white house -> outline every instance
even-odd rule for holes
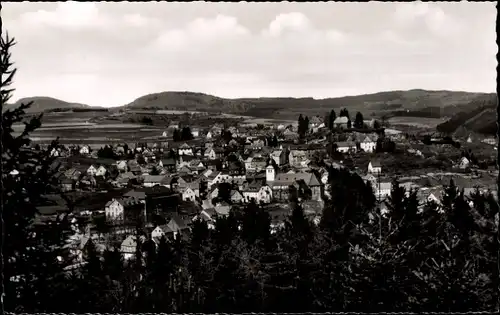
[[[98,167],[96,171],[95,176],[105,176],[105,175],[107,171],[105,167],[101,165],[101,166]]]
[[[215,150],[212,148],[208,149],[204,152],[204,157],[209,159],[211,160],[215,160],[217,157]]]
[[[347,117],[343,116],[336,118],[333,123],[335,128],[340,128],[342,129],[347,128],[347,127],[349,120]]]
[[[90,149],[88,145],[84,145],[80,148],[79,153],[82,154],[90,154]]]
[[[267,185],[263,185],[259,190],[257,196],[257,202],[262,203],[271,203],[272,199],[272,189]]]
[[[181,145],[178,150],[178,155],[182,156],[183,155],[188,155],[193,156],[193,151],[191,147],[187,144],[185,143]]]
[[[128,169],[127,161],[123,160],[119,161],[116,162],[117,169],[121,172],[126,172]]]
[[[379,200],[384,198],[390,195],[392,188],[392,183],[390,182],[381,182],[380,184],[376,184],[374,185],[375,195]]]
[[[211,139],[213,136],[211,131],[208,131],[206,135],[206,139]]]
[[[337,151],[342,153],[355,152],[356,150],[356,145],[354,142],[350,141],[347,141],[343,142],[338,142],[337,145]]]
[[[371,139],[370,137],[366,136],[360,143],[360,147],[363,151],[371,153],[375,151],[376,146],[376,142]]]
[[[191,188],[187,187],[188,188],[184,188],[181,192],[183,202],[184,201],[195,201],[196,195],[196,194]]]
[[[60,150],[56,148],[53,148],[51,152],[51,156],[54,157],[59,157],[60,155]]]
[[[87,174],[91,176],[95,176],[97,172],[97,168],[93,165],[91,165],[87,170]]]
[[[371,174],[379,174],[382,172],[382,168],[380,162],[378,161],[370,161],[369,165],[368,166],[368,173]]]
[[[462,157],[458,165],[460,169],[466,169],[468,166],[469,168],[470,162],[466,157]]]
[[[124,207],[123,203],[119,200],[113,198],[112,200],[105,204],[105,216],[107,221],[112,221],[123,220],[124,218]]]

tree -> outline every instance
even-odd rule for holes
[[[64,241],[65,231],[69,228],[66,214],[60,215],[49,227],[45,226],[35,229],[35,219],[38,213],[36,206],[43,201],[43,194],[57,186],[54,175],[57,170],[50,167],[55,158],[50,156],[51,150],[57,146],[57,141],[52,142],[48,149],[40,151],[28,150],[31,143],[28,135],[41,126],[42,115],[33,117],[26,123],[23,131],[18,136],[14,135],[13,125],[22,123],[27,109],[31,106],[32,102],[22,104],[17,108],[4,111],[3,107],[11,98],[14,89],[10,88],[16,71],[11,60],[11,48],[15,45],[15,41],[6,34],[2,36],[0,42],[1,50],[0,54],[2,74],[1,89],[2,113],[2,132],[1,136],[2,154],[2,216],[2,231],[4,240],[2,249],[3,273],[3,295],[4,309],[8,311],[27,312],[41,312],[52,302],[50,290],[55,289],[53,281],[62,268],[56,257],[60,255],[59,251]],[[14,170],[18,171],[18,175],[9,175]],[[47,235],[44,240],[38,234]]]
[[[183,127],[181,133],[180,137],[182,141],[188,141],[193,139],[194,138],[191,131],[190,127]]]
[[[350,119],[350,118],[348,110],[346,108],[342,108],[339,113],[339,117],[347,117],[348,119],[349,121]]]
[[[327,127],[328,125],[329,130],[332,130],[334,126],[334,122],[336,118],[336,114],[334,110],[332,109],[330,113],[328,122]]]
[[[354,128],[361,129],[362,129],[364,125],[364,121],[363,116],[360,112],[357,112],[354,123]]]
[[[178,142],[181,141],[181,136],[180,131],[176,128],[175,130],[174,128],[173,135],[173,140],[174,142]]]

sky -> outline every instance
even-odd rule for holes
[[[307,97],[322,98],[373,93],[383,91],[418,89],[496,92],[496,11],[494,2],[424,3],[420,2],[398,3],[369,2],[365,3],[320,2],[316,3],[211,3],[199,2],[181,3],[159,2],[140,3],[126,2],[113,3],[71,2],[52,3],[26,2],[13,3],[2,2],[3,28],[18,41],[11,53],[18,71],[14,83],[14,100],[24,97],[47,96],[67,101],[107,107],[124,105],[145,94],[167,91],[193,91],[229,98],[248,97]]]

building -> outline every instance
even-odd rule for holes
[[[376,147],[376,142],[368,136],[366,136],[360,143],[360,148],[365,152],[371,153],[375,151]]]
[[[336,118],[333,123],[335,129],[336,128],[343,129],[347,129],[349,121],[349,120],[347,117],[343,116]]]
[[[182,200],[185,201],[190,201],[194,202],[196,198],[196,194],[191,188],[187,187],[179,191],[181,192]]]
[[[275,168],[266,168],[266,183],[272,188],[272,197],[281,201],[288,200],[290,188],[290,186],[295,186],[300,191],[310,190],[310,199],[319,201],[322,200],[321,193],[321,184],[313,173],[308,173],[302,172],[296,173],[276,174]]]
[[[356,143],[352,141],[346,141],[342,142],[337,142],[337,151],[343,153],[356,152],[357,148]]]
[[[470,166],[470,162],[466,157],[462,157],[458,164],[458,167],[461,169],[465,169],[469,167]]]
[[[382,172],[382,167],[379,161],[373,160],[374,161],[370,161],[368,165],[368,173],[371,174],[381,174]]]

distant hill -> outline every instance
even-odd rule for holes
[[[418,111],[428,109],[423,112],[432,112],[431,116],[450,117],[457,113],[467,109],[471,101],[488,94],[483,93],[477,93],[446,91],[411,90],[407,91],[394,91],[363,95],[321,99],[305,98],[253,98],[227,99],[201,93],[185,92],[164,92],[145,95],[124,106],[114,108],[113,110],[175,110],[221,112],[267,118],[291,118],[296,119],[299,113],[307,115],[323,115],[332,109],[337,110],[345,106],[353,116],[357,111],[361,111],[364,115],[382,115],[396,111],[400,114],[405,112]]]
[[[66,102],[61,100],[49,97],[30,97],[26,98],[23,98],[12,104],[5,104],[3,110],[13,109],[18,107],[22,104],[33,102],[31,106],[25,111],[28,113],[40,113],[45,111],[57,109],[80,108],[92,108],[91,106],[83,104]]]
[[[459,112],[453,116],[447,121],[441,124],[436,127],[437,131],[449,134],[453,134],[459,137],[466,136],[468,132],[471,132],[483,134],[497,134],[497,98],[496,94],[487,94],[472,101],[467,105],[463,111]]]

